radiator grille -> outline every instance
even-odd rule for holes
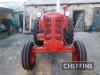
[[[55,38],[57,40],[63,39],[62,38],[62,21],[63,23],[62,17],[57,17],[55,20],[55,29],[56,27],[55,31],[57,35]]]
[[[47,40],[51,40],[53,36],[54,37],[55,37],[56,40],[61,40],[62,38],[62,29],[63,21],[62,17],[55,17],[54,22],[55,20],[55,34],[57,35],[51,36],[52,35],[51,31],[52,33],[52,23],[51,25],[52,21],[51,23],[52,20],[51,19],[53,18],[47,17],[44,18],[44,22],[45,26],[44,24],[45,28],[45,39]]]
[[[51,18],[45,17],[44,21],[45,27],[45,38],[46,40],[50,40],[51,38]]]

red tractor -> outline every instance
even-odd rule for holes
[[[78,41],[73,41],[74,33],[74,27],[72,22],[70,21],[72,20],[68,20],[68,17],[67,17],[63,14],[55,12],[46,12],[48,13],[44,13],[40,18],[35,20],[34,25],[33,33],[34,37],[34,42],[28,42],[28,43],[24,45],[22,53],[22,65],[25,70],[32,70],[35,64],[36,58],[36,53],[39,52],[48,52],[50,53],[55,52],[53,53],[62,52],[70,52],[72,53],[72,57],[73,61],[87,61],[87,54],[84,44],[80,41],[76,40]]]

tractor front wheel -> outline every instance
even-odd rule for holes
[[[74,53],[73,51],[72,58],[73,56],[73,61],[87,61],[87,54],[86,49],[83,43],[82,42],[77,40],[78,41],[74,41],[73,44],[76,49]]]
[[[34,45],[34,43],[32,42],[28,42],[28,43],[24,45],[22,53],[22,67],[26,70],[32,70],[35,64],[36,55],[35,51],[34,53],[32,49]]]

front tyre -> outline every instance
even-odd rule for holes
[[[35,52],[34,53],[32,49],[34,45],[34,43],[32,42],[28,42],[28,43],[24,45],[22,53],[22,67],[26,70],[32,70],[35,64],[36,57],[36,53]]]

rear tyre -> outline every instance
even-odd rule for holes
[[[22,53],[22,67],[26,70],[32,70],[35,64],[36,57],[36,53],[34,52],[32,52],[32,47],[33,49],[34,43],[32,42],[28,42],[28,43],[24,45]]]
[[[67,44],[69,45],[73,43],[74,35],[74,29],[73,20],[71,19],[69,19],[68,24],[68,29],[65,29],[64,31],[64,35],[65,39],[64,39]]]
[[[39,18],[35,19],[33,23],[34,23],[33,33],[33,37],[34,41],[37,46],[43,46],[43,41],[39,41],[37,38],[37,34],[39,33],[39,20],[38,19]]]

